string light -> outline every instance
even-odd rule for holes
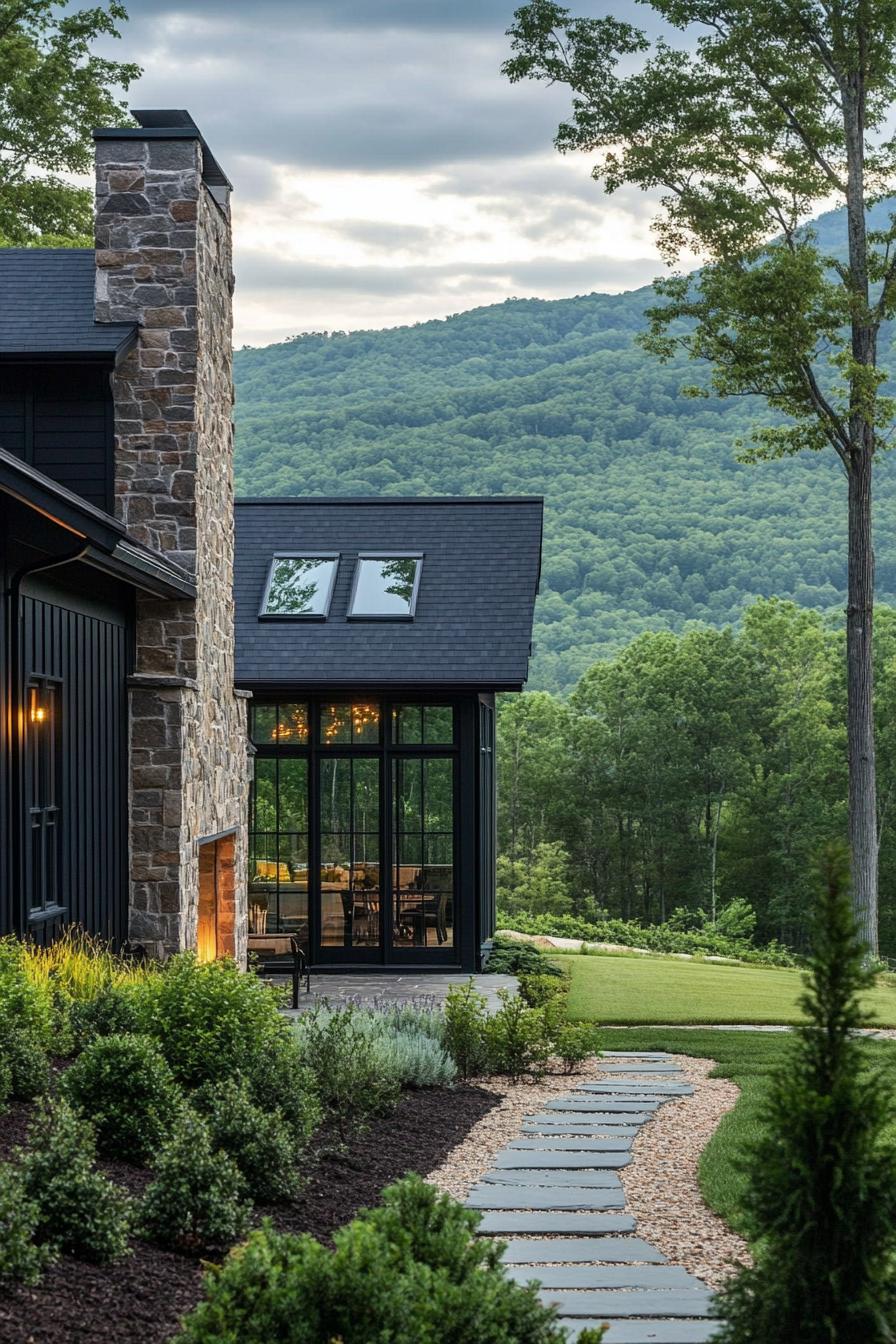
[[[350,723],[353,737],[362,737],[367,728],[372,727],[378,728],[380,720],[380,712],[378,704],[357,702],[349,705],[339,704],[331,704],[326,708],[322,735],[325,742],[340,741],[344,728]]]

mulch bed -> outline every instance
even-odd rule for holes
[[[202,1268],[198,1260],[132,1240],[132,1254],[110,1265],[96,1267],[66,1256],[54,1263],[36,1288],[19,1287],[0,1295],[0,1344],[163,1344],[175,1334],[181,1317],[199,1300]],[[316,1137],[314,1151],[307,1163],[306,1182],[295,1204],[257,1209],[257,1217],[268,1216],[281,1231],[308,1232],[326,1243],[335,1229],[350,1220],[361,1207],[377,1203],[381,1189],[409,1171],[425,1174],[439,1166],[477,1121],[498,1103],[493,1093],[463,1084],[453,1089],[405,1092],[396,1110],[383,1117],[366,1133],[350,1138],[344,1152],[335,1153],[335,1135],[323,1128]],[[7,1157],[25,1137],[29,1108],[14,1107],[0,1118],[0,1157]],[[119,1163],[104,1165],[107,1174],[138,1196],[151,1178],[148,1172]]]

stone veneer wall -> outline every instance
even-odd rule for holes
[[[235,939],[238,959],[244,960],[247,922],[245,881],[248,772],[245,699],[234,690],[232,391],[231,298],[233,285],[229,215],[202,182],[202,151],[199,139],[97,139],[96,320],[139,322],[138,344],[114,374],[116,511],[135,539],[166,553],[195,578],[196,602],[138,601],[135,675],[131,691],[130,858],[130,937],[159,955],[196,944],[199,885],[199,841],[226,832],[235,832]]]

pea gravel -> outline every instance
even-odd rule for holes
[[[734,1107],[740,1091],[730,1080],[709,1078],[715,1061],[678,1055],[673,1058],[694,1090],[693,1095],[669,1100],[649,1119],[633,1142],[631,1165],[620,1171],[628,1212],[635,1216],[638,1234],[664,1253],[670,1263],[682,1267],[716,1289],[731,1275],[735,1264],[749,1259],[746,1243],[703,1203],[697,1177],[699,1157],[725,1113]],[[493,1167],[498,1153],[521,1135],[526,1118],[544,1111],[546,1104],[585,1082],[611,1081],[624,1087],[623,1079],[601,1071],[599,1058],[591,1058],[574,1075],[561,1072],[558,1066],[539,1081],[477,1080],[477,1085],[499,1097],[498,1104],[477,1122],[464,1139],[427,1178],[434,1185],[463,1202],[473,1186]]]

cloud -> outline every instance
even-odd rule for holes
[[[558,156],[551,145],[557,124],[568,110],[568,92],[533,84],[510,85],[500,74],[515,0],[253,0],[131,0],[132,15],[120,42],[106,42],[104,52],[143,64],[146,73],[129,94],[132,107],[188,107],[234,185],[237,340],[263,342],[306,330],[406,324],[519,294],[552,297],[600,288],[618,290],[648,282],[661,269],[649,226],[658,202],[633,191],[606,198],[591,178],[587,156]],[[599,0],[580,0],[578,11],[598,12]]]

